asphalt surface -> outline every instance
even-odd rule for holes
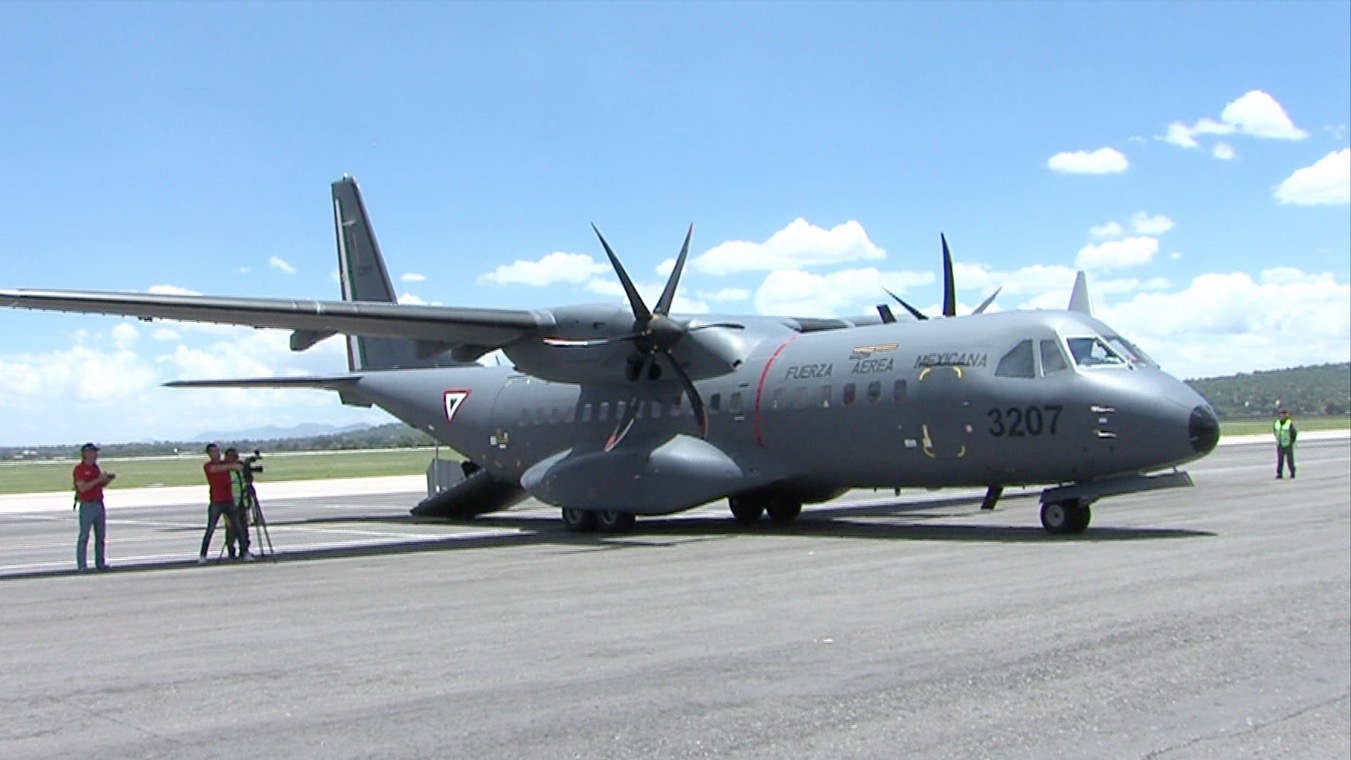
[[[260,485],[274,557],[254,563],[194,563],[206,510],[199,503],[118,506],[109,513],[109,573],[73,573],[74,513],[11,505],[0,513],[0,757],[7,758],[811,758],[1341,758],[1351,756],[1351,442],[1300,440],[1298,480],[1275,480],[1269,444],[1225,446],[1190,469],[1197,487],[1106,499],[1095,506],[1093,525],[1082,537],[1049,537],[1039,527],[1035,492],[1010,492],[994,512],[980,512],[978,492],[858,492],[808,511],[791,527],[736,527],[723,505],[640,523],[629,536],[576,536],[563,531],[555,511],[535,503],[466,523],[418,522],[405,515],[417,492],[276,498]]]

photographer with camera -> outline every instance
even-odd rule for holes
[[[103,499],[103,487],[109,484],[115,477],[114,473],[102,471],[97,463],[100,448],[92,442],[83,445],[80,450],[81,462],[74,467],[72,475],[76,494],[75,501],[79,516],[79,530],[76,553],[78,571],[87,571],[87,547],[91,528],[94,536],[96,570],[103,571],[110,569],[105,560],[105,542],[106,514]]]
[[[249,530],[249,511],[246,504],[247,494],[244,478],[244,469],[230,471],[232,496],[240,529],[246,534]],[[240,543],[234,523],[227,520],[225,526],[225,539],[227,551],[229,558],[235,559],[237,555],[237,547]],[[234,446],[225,449],[223,456],[224,461],[231,464],[240,462],[238,451]]]
[[[208,523],[201,545],[198,563],[205,565],[210,544],[217,523],[223,514],[239,540],[240,556],[244,561],[250,561],[254,558],[249,554],[249,536],[239,520],[239,514],[233,492],[233,473],[241,473],[246,465],[240,461],[228,462],[223,460],[221,451],[217,444],[211,443],[206,448],[208,459],[203,468],[209,487]]]

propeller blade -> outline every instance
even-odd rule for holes
[[[709,323],[686,328],[686,332],[693,332],[699,330],[711,328],[745,329],[745,325],[736,323]]]
[[[654,313],[661,315],[669,315],[678,282],[682,273],[691,240],[693,225],[691,224],[687,231],[687,235],[670,276],[655,308]]]
[[[882,321],[884,324],[895,323],[897,320],[890,308],[887,304],[878,304],[876,308]]]
[[[956,317],[956,306],[955,285],[951,255],[948,244],[944,235],[940,233],[942,243],[944,270],[944,290],[943,317]]]
[[[639,398],[635,397],[628,406],[623,417],[617,421],[616,427],[604,445],[603,451],[607,453],[620,443],[633,426],[643,403]],[[655,358],[655,354],[649,353],[644,356],[643,363],[637,377],[641,383],[647,377]]]
[[[994,301],[998,294],[1002,291],[1002,287],[998,288],[988,297],[974,310],[973,314],[979,314],[984,312]]]
[[[681,380],[686,394],[689,398],[698,425],[701,438],[707,438],[708,432],[708,418],[704,404],[691,378],[672,356],[666,354],[667,359]]]
[[[543,344],[554,347],[587,347],[600,346],[627,341],[631,341],[641,336],[640,332],[625,335],[598,339],[571,339],[555,337],[547,337],[540,340]]]
[[[912,315],[918,320],[927,320],[928,317],[902,299],[896,294],[885,288],[882,289],[886,292]]]
[[[643,301],[631,279],[607,242],[596,226],[592,224],[593,229],[596,233],[620,280],[630,303],[636,320],[645,322],[651,320],[652,314]]]

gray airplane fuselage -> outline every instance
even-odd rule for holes
[[[1214,424],[1214,413],[1200,396],[1141,355],[1099,363],[1075,358],[1077,348],[1116,335],[1098,320],[1075,312],[1034,311],[987,314],[922,322],[909,321],[806,334],[756,323],[736,333],[747,349],[735,371],[696,382],[708,410],[708,437],[700,440],[694,415],[677,382],[573,384],[543,380],[505,367],[472,367],[370,372],[360,380],[361,394],[507,481],[521,482],[540,499],[563,506],[657,514],[680,511],[733,492],[783,487],[804,502],[825,500],[846,489],[1066,483],[1170,467],[1204,456],[1215,443],[1196,430]],[[638,393],[647,397],[630,433],[614,451],[601,451],[608,434]],[[586,465],[604,461],[611,476],[600,482]]]

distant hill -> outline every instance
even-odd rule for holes
[[[1296,415],[1343,415],[1351,411],[1351,362],[1246,373],[1223,377],[1188,380],[1187,384],[1208,400],[1222,419],[1238,419],[1248,417],[1268,417],[1284,407]]]
[[[314,423],[306,423],[286,428],[271,426],[245,430],[200,433],[191,439],[198,442],[221,441],[254,440],[264,441],[295,438],[304,438],[337,435],[365,430],[375,426],[368,424],[356,424],[345,426],[338,426]]]

